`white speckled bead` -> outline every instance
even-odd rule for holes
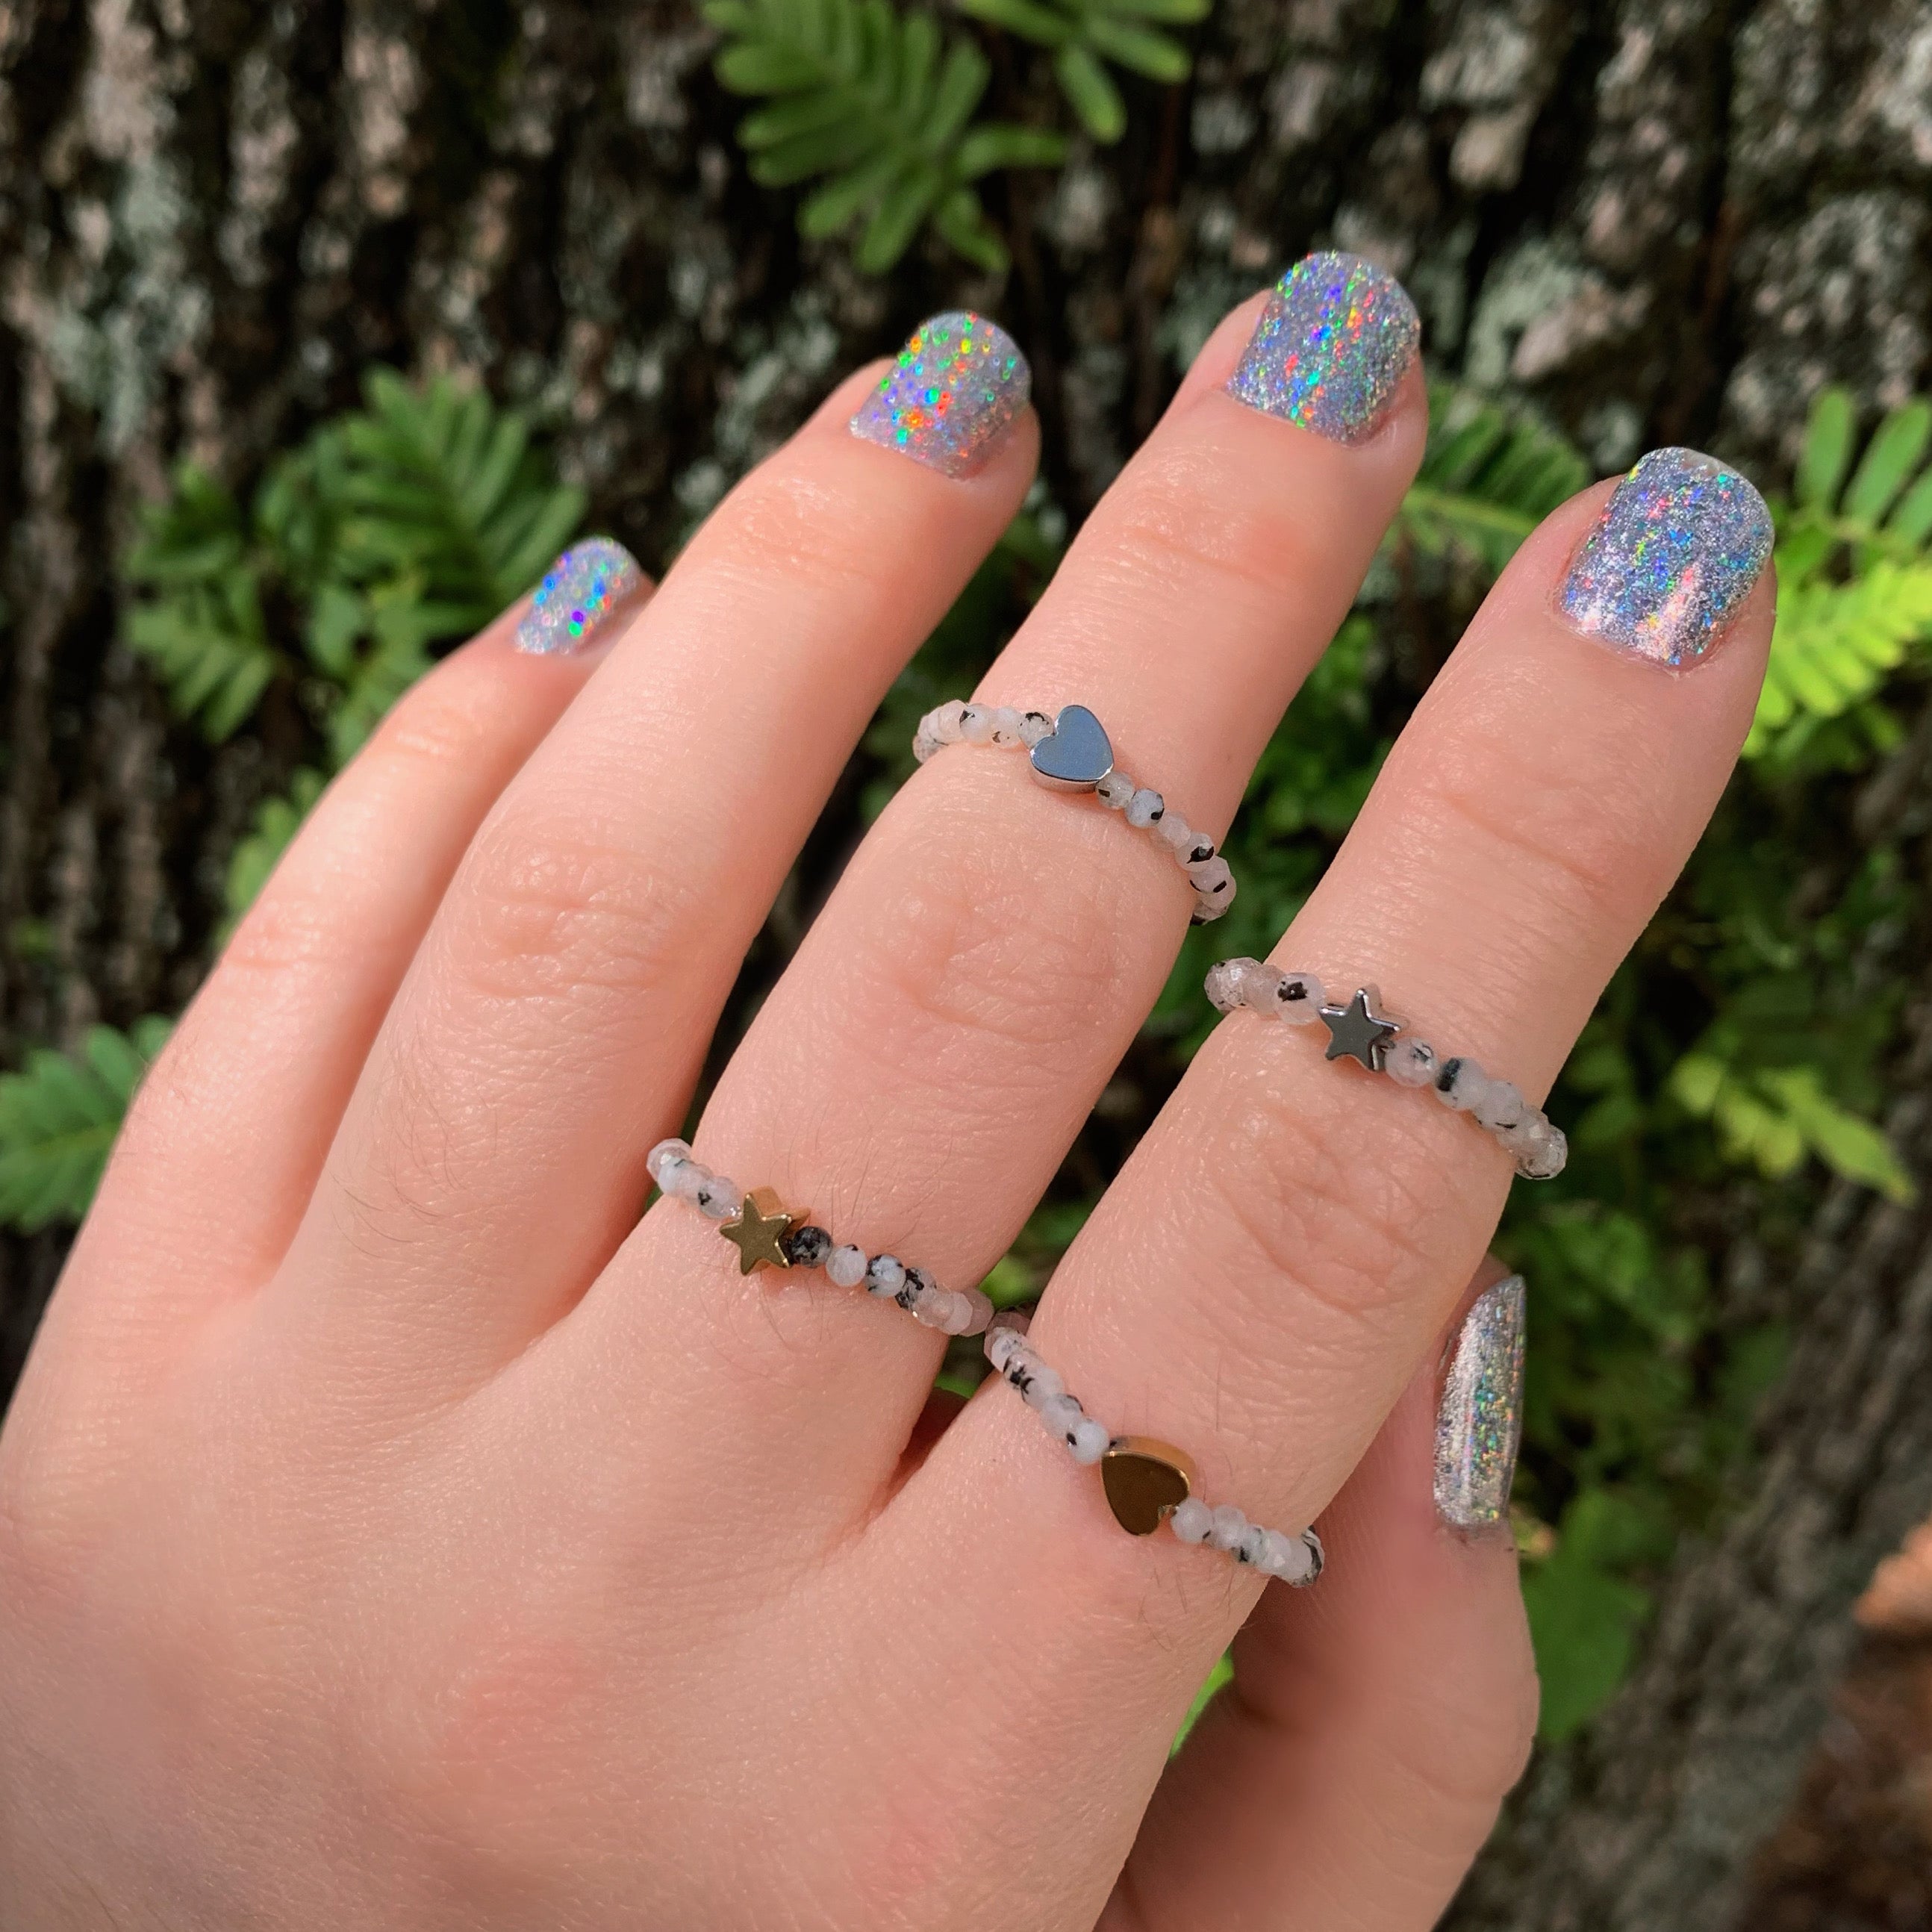
[[[1214,1546],[1232,1553],[1238,1550],[1250,1526],[1244,1512],[1233,1504],[1223,1504],[1214,1508],[1213,1525],[1209,1539]]]
[[[1102,803],[1112,809],[1124,810],[1131,800],[1136,789],[1133,780],[1117,770],[1101,780],[1096,788],[1097,795]]]
[[[964,1305],[965,1321],[964,1328],[953,1332],[968,1334],[979,1334],[986,1330],[994,1318],[995,1311],[991,1299],[982,1290],[974,1288],[960,1292],[960,1299]]]
[[[692,1151],[688,1144],[679,1138],[670,1138],[660,1142],[651,1150],[646,1161],[647,1171],[654,1181],[662,1187],[662,1169],[665,1163],[689,1161],[692,1157]]]
[[[1002,748],[1011,748],[1023,744],[1023,715],[1016,706],[998,706],[991,712],[992,728],[990,742]]]
[[[1099,1462],[1112,1440],[1111,1432],[1101,1423],[1092,1418],[1084,1417],[1072,1427],[1067,1438],[1070,1451],[1076,1463],[1088,1466]]]
[[[1156,824],[1164,813],[1164,802],[1160,793],[1143,788],[1135,791],[1124,810],[1127,824],[1138,829],[1146,829]]]
[[[1168,1519],[1173,1534],[1182,1542],[1190,1544],[1206,1544],[1214,1528],[1214,1513],[1201,1498],[1190,1496],[1177,1506]]]
[[[1302,1024],[1317,1020],[1326,995],[1321,980],[1311,974],[1295,972],[1274,974],[1275,984],[1271,994],[1271,1004],[1280,1018],[1289,1024]]]
[[[1276,1531],[1268,1532],[1268,1546],[1263,1566],[1269,1574],[1293,1586],[1312,1580],[1316,1568],[1315,1556],[1304,1538]]]
[[[1222,1013],[1232,1012],[1244,1004],[1242,995],[1244,970],[1256,962],[1246,959],[1231,959],[1217,963],[1210,969],[1204,980],[1204,990],[1210,1004]]]
[[[1529,1111],[1520,1090],[1511,1082],[1501,1079],[1492,1081],[1471,1111],[1478,1124],[1495,1133],[1521,1124]]]
[[[1472,1112],[1486,1093],[1490,1082],[1479,1064],[1466,1057],[1454,1057],[1441,1062],[1434,1090],[1444,1104],[1458,1112]]]
[[[732,1219],[740,1213],[743,1199],[742,1192],[735,1183],[724,1177],[709,1176],[698,1186],[693,1202],[706,1216],[717,1220]]]
[[[1232,873],[1226,860],[1218,855],[1203,861],[1190,863],[1184,868],[1198,894],[1204,898],[1225,896],[1232,886]]]
[[[887,1254],[873,1257],[866,1270],[864,1282],[867,1292],[876,1296],[887,1297],[897,1295],[905,1284],[905,1268],[896,1258]]]
[[[1078,1398],[1064,1394],[1042,1400],[1037,1410],[1042,1424],[1052,1434],[1070,1439],[1072,1431],[1084,1414]]]
[[[1544,1118],[1525,1121],[1501,1137],[1523,1177],[1534,1179],[1552,1178],[1561,1172],[1567,1162],[1567,1140],[1562,1131]]]
[[[1047,1402],[1065,1394],[1065,1384],[1059,1372],[1036,1358],[1034,1364],[1030,1364],[1022,1394],[1030,1407],[1040,1410]]]
[[[1177,812],[1169,808],[1165,811],[1157,823],[1156,829],[1162,839],[1178,854],[1184,853],[1196,841],[1196,836],[1190,827],[1186,820]]]
[[[961,721],[962,737],[965,742],[977,746],[989,746],[993,741],[994,726],[992,711],[988,707],[968,702],[963,708]]]
[[[1054,720],[1043,712],[1030,710],[1023,714],[1020,734],[1022,743],[1029,749],[1052,735],[1054,729]]]
[[[1418,1088],[1432,1085],[1439,1069],[1434,1048],[1422,1040],[1403,1035],[1387,1047],[1383,1071],[1400,1086]]]
[[[829,1279],[842,1288],[856,1288],[865,1281],[868,1270],[868,1258],[862,1250],[850,1244],[836,1246],[825,1263],[825,1271]]]
[[[1233,1552],[1239,1562],[1253,1567],[1261,1566],[1269,1551],[1271,1532],[1263,1526],[1250,1524],[1244,1532]]]

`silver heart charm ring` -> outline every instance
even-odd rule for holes
[[[938,707],[922,718],[913,742],[915,757],[923,765],[946,746],[960,743],[1027,750],[1036,781],[1049,789],[1065,792],[1093,791],[1107,808],[1121,812],[1130,826],[1150,833],[1166,847],[1195,890],[1194,923],[1206,923],[1221,916],[1234,902],[1235,887],[1232,871],[1211,838],[1192,830],[1158,793],[1140,786],[1116,768],[1109,736],[1096,715],[1085,706],[1069,704],[1053,718],[1042,712],[954,700]]]

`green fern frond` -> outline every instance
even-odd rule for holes
[[[484,394],[440,377],[422,389],[412,388],[392,370],[376,368],[364,380],[365,410],[343,426],[346,461],[339,482],[344,514],[338,540],[343,574],[358,582],[413,578],[427,601],[446,608],[448,635],[478,628],[530,586],[577,527],[585,502],[580,489],[556,483],[529,446],[527,425],[513,412],[499,410]]]
[[[1431,386],[1430,437],[1422,465],[1401,506],[1390,538],[1430,557],[1460,553],[1496,576],[1543,518],[1592,480],[1586,459],[1559,434],[1521,410],[1510,410],[1450,383]]]
[[[1743,755],[1757,759],[1774,750],[1795,721],[1833,718],[1872,696],[1919,644],[1932,638],[1932,560],[1910,566],[1882,560],[1872,563],[1864,574],[1841,584],[1815,580],[1796,572],[1780,579],[1776,626],[1762,692]]]
[[[990,76],[986,57],[970,39],[945,38],[932,14],[897,12],[887,0],[705,0],[704,17],[727,37],[715,65],[720,82],[732,92],[772,101],[742,120],[737,131],[756,181],[770,187],[820,182],[800,208],[799,227],[807,236],[830,236],[866,218],[855,259],[861,270],[877,274],[891,267],[926,223],[957,253],[988,270],[1004,267],[1007,254],[970,184],[994,168],[1054,165],[1064,154],[1064,142],[1056,134],[1002,124],[970,125]]]
[[[22,1071],[0,1077],[0,1222],[28,1234],[56,1222],[78,1222],[87,1210],[136,1088],[172,1029],[169,1019],[149,1016],[124,1034],[104,1025],[92,1028],[76,1056],[42,1048],[30,1053]]]
[[[1181,42],[1162,28],[1196,23],[1207,16],[1212,0],[959,0],[963,11],[1054,51],[1054,71],[1064,93],[1088,134],[1102,144],[1119,140],[1126,125],[1126,105],[1105,63],[1109,62],[1158,82],[1171,85],[1184,80],[1191,71],[1191,57]]]
[[[1670,1076],[1670,1092],[1689,1114],[1713,1121],[1727,1157],[1778,1180],[1792,1174],[1808,1156],[1814,1156],[1842,1176],[1904,1203],[1916,1198],[1916,1186],[1882,1130],[1833,1100],[1814,1068],[1794,1067],[1740,1071],[1711,1053],[1694,1051],[1680,1060]]]
[[[224,882],[224,898],[228,916],[224,938],[254,902],[324,789],[326,781],[322,773],[305,767],[295,772],[288,794],[268,797],[257,807],[250,833],[238,842],[230,858]]]
[[[1762,692],[1744,754],[1751,758],[1784,753],[1796,733],[1864,704],[1932,637],[1932,401],[1918,399],[1886,416],[1859,454],[1856,411],[1849,393],[1835,388],[1822,392],[1813,404],[1794,479],[1795,502],[1780,514],[1778,618]]]
[[[239,508],[225,488],[191,464],[178,470],[172,495],[139,514],[139,534],[125,560],[125,574],[133,584],[158,592],[154,601],[131,605],[124,614],[122,634],[132,649],[149,661],[166,682],[176,714],[198,723],[211,742],[224,742],[247,719],[284,664],[269,640],[262,614],[259,581]]]

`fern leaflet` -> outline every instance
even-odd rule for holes
[[[800,208],[798,225],[806,236],[830,236],[866,218],[855,259],[861,270],[877,274],[892,266],[926,222],[956,254],[990,271],[1004,268],[1008,256],[971,184],[995,169],[1056,165],[1065,151],[1059,134],[1007,124],[970,124],[990,76],[986,56],[970,38],[945,39],[932,14],[897,12],[887,0],[704,0],[704,17],[727,37],[715,66],[720,82],[732,92],[772,101],[745,118],[737,130],[755,180],[770,187],[823,179]]]
[[[105,1025],[90,1029],[78,1055],[41,1048],[30,1053],[22,1071],[0,1077],[0,1221],[22,1232],[32,1232],[58,1220],[78,1220],[86,1212],[135,1089],[169,1034],[172,1022],[151,1016],[140,1021],[125,1034]]]

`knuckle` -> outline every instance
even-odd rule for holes
[[[1220,1097],[1214,1160],[1203,1178],[1216,1215],[1252,1252],[1258,1266],[1228,1270],[1238,1292],[1252,1294],[1278,1324],[1280,1282],[1285,1280],[1346,1326],[1379,1328],[1421,1296],[1435,1297],[1442,1289],[1442,1258],[1458,1231],[1452,1219],[1467,1214],[1430,1115],[1410,1106],[1378,1104],[1414,1098],[1365,1090],[1349,1105],[1275,1077],[1239,1074]]]
[[[467,989],[489,1001],[518,1006],[533,1003],[564,1010],[580,1004],[602,1011],[614,996],[626,1002],[657,994],[676,974],[680,940],[690,932],[700,900],[696,865],[681,869],[658,864],[614,834],[605,838],[522,820],[488,827],[466,860],[459,882],[448,956]]]
[[[782,586],[788,601],[795,602],[800,592],[883,588],[888,580],[869,547],[851,542],[851,502],[848,492],[782,464],[772,464],[754,472],[740,484],[728,501],[728,515],[717,519],[720,544],[709,561],[730,574]]]

